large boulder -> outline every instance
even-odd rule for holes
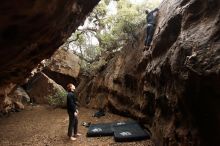
[[[43,73],[37,73],[33,78],[28,84],[27,92],[29,95],[32,101],[36,104],[49,104],[55,106],[65,106],[66,104],[66,92],[64,88],[60,85],[59,85]]]
[[[11,83],[12,84],[7,84],[1,87],[3,88],[0,88],[0,112],[7,113],[12,107],[12,102],[9,98],[8,96],[12,90],[16,87],[16,85]]]
[[[28,103],[30,100],[30,98],[23,88],[21,87],[14,88],[14,86],[12,85],[9,87],[8,88],[8,93],[5,94],[4,98],[0,98],[5,100],[1,101],[0,113],[8,113],[12,111],[18,111],[20,109],[24,109],[24,107],[23,103]],[[13,87],[14,91],[9,94],[9,93],[12,89]],[[7,90],[3,90],[6,91],[7,91]]]
[[[30,98],[26,91],[21,87],[19,87],[21,86],[17,87],[17,89],[13,92],[10,94],[8,95],[13,98],[14,98],[15,101],[29,103],[30,102]]]
[[[71,51],[60,48],[55,52],[51,58],[46,61],[46,65],[47,64],[43,71],[44,73],[56,82],[61,85],[65,88],[68,83],[72,83],[76,84],[77,79],[80,71],[80,64],[79,66],[80,61],[79,57],[72,53]]]
[[[107,61],[107,65],[95,74],[84,78],[77,91],[81,101],[91,107],[104,106],[109,110],[136,118],[144,124],[147,124],[157,145],[167,145],[171,146],[178,145],[211,145],[215,146],[219,145],[220,129],[220,98],[220,39],[219,35],[220,29],[220,0],[183,0],[179,1],[173,0],[164,0],[159,8],[160,10],[157,26],[151,48],[147,51],[143,51],[145,32],[142,28],[138,41],[133,44],[130,42],[113,58]]]
[[[72,0],[69,1],[63,0],[56,1],[56,0],[46,2],[43,0],[34,1],[22,0],[18,2],[12,1],[6,1],[0,5],[0,10],[5,13],[0,14],[1,25],[0,26],[0,42],[1,46],[0,61],[1,65],[0,70],[1,70],[0,77],[1,78],[0,83],[8,82],[12,81],[18,83],[21,79],[26,77],[35,66],[42,60],[51,56],[54,51],[58,49],[60,45],[64,42],[79,25],[83,23],[85,19],[88,14],[99,1],[100,0],[86,0],[82,1]]]
[[[155,97],[155,101],[158,102],[158,108],[155,109],[154,119],[152,129],[155,133],[155,136],[163,136],[165,142],[171,145],[174,143],[183,143],[197,145],[218,145],[218,137],[220,137],[220,118],[220,108],[218,105],[220,102],[220,45],[220,1],[216,0],[187,0],[177,1],[173,0],[169,1],[165,0],[161,5],[160,10],[160,14],[157,28],[150,55],[146,56],[144,60],[148,60],[145,67],[144,79],[148,88],[146,91],[152,93]]]
[[[42,59],[48,58],[58,49],[75,30],[79,25],[83,23],[86,17],[92,10],[99,0],[57,0],[48,1],[42,0],[35,1],[23,0],[18,1],[6,1],[1,3],[0,8],[0,18],[1,22],[0,27],[0,44],[1,48],[0,53],[0,71],[0,89],[2,90],[11,83],[16,84],[22,84],[25,78],[29,76],[31,71],[40,63]],[[0,105],[4,99],[4,98],[0,100]]]

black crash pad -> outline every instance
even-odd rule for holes
[[[114,137],[115,141],[120,142],[132,141],[136,141],[140,140],[149,139],[150,137],[149,133],[145,131],[145,130],[141,128],[139,124],[134,122],[135,123],[125,124],[120,126],[114,127]]]
[[[144,130],[136,121],[132,120],[127,120],[129,121],[122,121],[110,123],[106,123],[92,124],[89,126],[87,134],[87,137],[108,136],[114,136],[115,141],[119,142],[134,141],[140,140],[149,139],[150,137],[149,133]]]
[[[97,124],[91,124],[88,129],[87,133],[87,137],[91,137],[104,136],[112,136],[114,135],[114,131],[112,129],[112,123],[101,123]]]
[[[138,124],[137,121],[135,121],[130,119],[126,121],[121,121],[113,122],[112,124],[113,132],[116,127],[116,130],[118,126],[119,127],[123,125],[134,124]]]

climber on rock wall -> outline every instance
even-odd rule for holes
[[[150,13],[149,10],[146,10],[145,12],[147,16],[146,17],[147,23],[146,36],[145,41],[145,45],[144,43],[145,47],[143,48],[147,49],[149,48],[152,40],[155,29],[156,23],[156,21],[158,14],[159,9],[157,8],[152,11]]]

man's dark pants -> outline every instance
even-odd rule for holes
[[[68,110],[69,120],[68,135],[70,137],[76,135],[78,130],[78,117],[75,116],[73,112],[69,112]]]
[[[152,41],[155,28],[155,26],[151,24],[148,24],[147,26],[147,30],[146,31],[147,35],[145,41],[145,46],[150,46],[151,42]]]

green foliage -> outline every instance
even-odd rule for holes
[[[108,62],[104,59],[102,57],[97,61],[95,61],[91,64],[89,64],[84,61],[82,61],[81,66],[82,73],[83,72],[90,73],[94,74],[98,72],[99,72],[105,68]]]
[[[108,15],[105,13],[106,15],[101,15],[102,17],[98,19],[101,25],[100,25],[99,29],[101,28],[102,30],[96,32],[99,41],[99,45],[102,49],[103,50],[112,50],[120,48],[127,40],[134,37],[134,34],[140,24],[145,18],[146,17],[139,17],[140,15],[136,6],[131,4],[128,0],[123,0],[125,1],[119,1],[117,4],[117,14],[113,15]],[[95,8],[103,10],[102,9],[107,7],[105,3],[101,2],[99,7]],[[96,14],[96,11],[92,12]],[[97,10],[98,12],[101,10]]]
[[[85,53],[87,58],[91,60],[95,60],[95,58],[99,53],[100,55],[100,50],[99,46],[93,45],[92,45],[88,46],[89,47],[85,50],[84,54]]]
[[[103,69],[103,67],[104,69],[107,64],[107,61],[103,59],[101,59],[98,61],[93,63],[90,67],[90,71],[93,72],[99,71]]]
[[[134,4],[129,1],[131,0],[102,0],[96,7],[87,19],[84,26],[79,28],[70,38],[69,41],[71,41],[70,45],[71,45],[73,49],[78,50],[80,56],[84,57],[85,61],[92,61],[96,59],[101,53],[106,51],[113,52],[120,49],[126,43],[129,41],[133,41],[137,40],[139,36],[136,34],[137,30],[138,30],[146,24],[146,20],[145,9],[153,9],[158,4],[159,0],[155,0],[154,2],[145,1],[144,3],[140,4]],[[113,4],[113,5],[117,11],[116,13],[111,13],[112,7],[108,7]],[[82,61],[81,65],[85,67],[89,67],[86,62]],[[94,43],[94,39],[96,42],[98,43]],[[73,51],[76,53],[78,51]]]
[[[47,98],[49,105],[57,107],[60,107],[64,106],[66,98],[67,93],[64,91],[59,91],[55,92],[53,95],[49,95]]]

